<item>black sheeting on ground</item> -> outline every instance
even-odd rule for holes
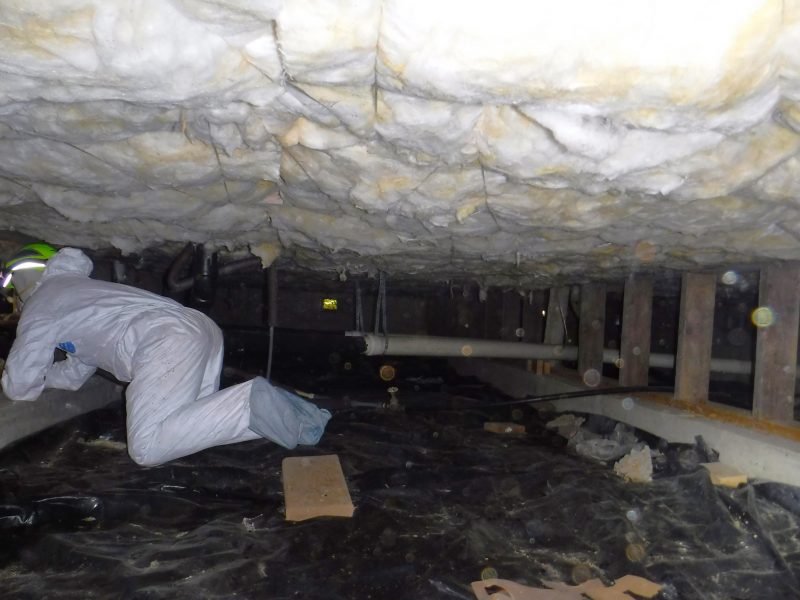
[[[508,412],[397,413],[366,411],[337,413],[319,447],[290,452],[263,441],[213,449],[157,468],[143,469],[132,463],[125,452],[123,411],[119,408],[87,415],[26,440],[0,454],[0,596],[4,598],[228,598],[381,599],[474,598],[468,585],[490,567],[499,577],[533,585],[550,578],[570,582],[592,575],[609,581],[630,572],[664,584],[660,599],[716,599],[797,598],[798,594],[800,491],[773,483],[752,484],[737,490],[714,489],[704,471],[671,461],[652,484],[631,484],[618,479],[608,467],[570,454],[559,439],[544,430],[532,411],[523,411],[529,434],[514,438],[483,432],[482,423],[489,417],[508,420]],[[280,466],[283,456],[338,453],[357,509],[353,519],[321,519],[295,524],[284,522]]]

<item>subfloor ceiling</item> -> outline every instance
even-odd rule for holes
[[[361,273],[382,270],[434,279],[470,275],[490,284],[616,277],[636,269],[683,269],[792,258],[800,255],[800,0],[517,1],[317,0],[143,0],[137,1],[27,0],[0,4],[0,227],[57,243],[132,253],[194,241],[317,270]]]

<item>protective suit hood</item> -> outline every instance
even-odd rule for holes
[[[93,268],[93,263],[82,251],[74,248],[63,248],[57,252],[57,254],[48,260],[42,279],[43,280],[56,275],[69,274],[80,275],[88,277],[91,273]]]

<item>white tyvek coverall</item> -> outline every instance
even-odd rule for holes
[[[140,465],[155,465],[214,446],[266,437],[286,447],[317,442],[331,414],[289,393],[271,386],[262,377],[218,392],[223,353],[222,332],[209,318],[170,299],[128,286],[89,279],[93,263],[79,250],[65,247],[49,260],[38,288],[25,304],[2,379],[2,389],[11,400],[36,400],[45,388],[78,390],[99,367],[130,383],[126,392],[128,454]],[[53,363],[53,352],[57,346],[68,352],[66,360]],[[254,433],[251,406],[260,417]]]

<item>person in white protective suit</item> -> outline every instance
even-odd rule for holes
[[[331,414],[289,392],[275,387],[261,377],[220,391],[219,382],[223,356],[223,339],[220,329],[205,315],[162,296],[125,285],[90,279],[93,263],[82,251],[65,247],[47,261],[44,270],[29,269],[12,272],[14,288],[23,305],[16,336],[1,381],[5,395],[15,401],[35,401],[46,387],[76,391],[99,368],[110,372],[121,381],[130,382],[126,391],[128,453],[137,464],[156,465],[212,447],[265,437],[287,448],[318,443]],[[66,360],[53,362],[56,347],[66,351]]]

